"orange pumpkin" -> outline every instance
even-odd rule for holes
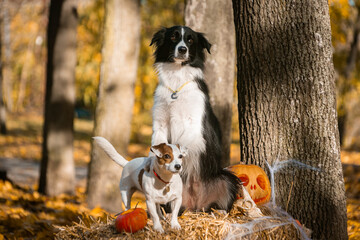
[[[229,170],[233,172],[242,181],[243,185],[246,189],[255,203],[259,205],[269,202],[271,195],[271,189],[270,182],[264,170],[256,165],[244,165],[238,164],[240,165],[234,165],[227,168]]]
[[[146,211],[140,208],[134,208],[123,212],[118,215],[115,222],[115,226],[117,231],[120,232],[127,232],[134,233],[142,229],[146,226],[147,222],[147,215]]]

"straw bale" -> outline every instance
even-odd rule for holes
[[[71,226],[63,227],[58,227],[59,231],[56,236],[56,239],[125,239],[133,240],[134,239],[303,239],[307,239],[307,236],[302,235],[303,229],[295,223],[295,220],[289,218],[289,215],[279,216],[275,216],[273,209],[266,207],[261,207],[262,212],[267,216],[255,219],[245,216],[242,208],[234,207],[230,213],[225,213],[215,210],[211,213],[199,212],[186,212],[178,218],[182,230],[176,231],[171,229],[169,220],[162,221],[162,225],[166,233],[161,234],[153,230],[153,225],[150,218],[146,227],[134,234],[126,233],[117,233],[114,225],[115,219],[109,215],[106,221],[91,219],[81,219],[80,223],[75,223]]]

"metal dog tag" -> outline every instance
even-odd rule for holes
[[[176,99],[178,98],[177,93],[178,92],[175,92],[171,94],[171,98],[175,100]]]
[[[163,192],[164,196],[165,195],[170,191],[170,187],[168,186],[167,185]]]

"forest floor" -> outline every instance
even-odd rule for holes
[[[76,166],[77,189],[75,196],[62,195],[57,197],[48,197],[40,195],[36,190],[39,174],[39,168],[41,156],[42,124],[42,116],[35,114],[28,114],[24,115],[14,115],[8,116],[7,126],[9,133],[5,136],[0,135],[0,170],[6,170],[9,182],[0,180],[0,239],[31,238],[47,239],[52,237],[58,230],[55,226],[70,225],[74,222],[85,221],[93,218],[105,220],[109,214],[100,208],[88,209],[85,202],[85,191],[87,171],[87,165],[90,160],[91,140],[93,124],[92,120],[75,119],[75,126],[74,155]],[[360,239],[360,152],[349,152],[341,151],[341,157],[343,168],[347,200],[348,224],[349,239]],[[149,148],[147,141],[140,143],[131,143],[128,148],[128,159],[148,154]],[[231,149],[231,164],[238,163],[240,147],[237,143],[239,139],[234,139]],[[145,126],[137,131],[144,135],[144,139],[148,139],[151,132],[151,127]],[[134,202],[140,201],[140,206],[144,206],[141,195],[135,195]],[[140,139],[138,134],[136,139]]]

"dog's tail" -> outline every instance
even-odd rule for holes
[[[128,163],[128,161],[120,155],[109,141],[102,137],[96,136],[97,137],[93,137],[94,141],[103,149],[108,156],[118,164],[123,167]]]

